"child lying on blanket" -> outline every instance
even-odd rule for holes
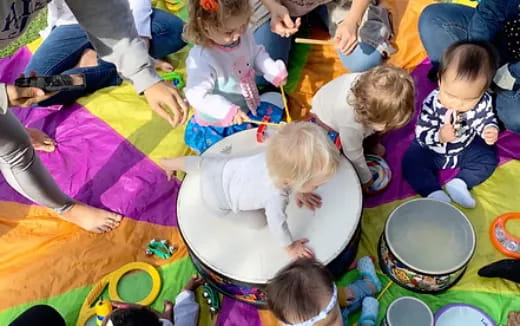
[[[277,87],[286,82],[287,69],[281,60],[274,61],[262,46],[257,45],[251,31],[247,29],[252,13],[250,2],[242,0],[191,0],[189,8],[190,17],[185,30],[185,39],[196,44],[191,50],[187,59],[187,84],[185,90],[186,98],[196,111],[186,128],[185,143],[200,154],[221,139],[239,131],[247,129],[250,125],[244,122],[251,119],[260,121],[266,115],[271,117],[271,121],[280,122],[283,110],[275,106],[262,104],[255,81],[256,73],[260,72],[264,78]]]
[[[314,209],[321,206],[321,198],[312,191],[329,180],[336,172],[340,159],[339,152],[320,127],[310,122],[296,122],[280,126],[276,133],[268,138],[267,150],[253,155],[238,157],[208,157],[188,156],[161,160],[161,164],[170,177],[177,171],[200,172],[202,197],[207,205],[220,217],[232,219],[238,223],[246,224],[251,227],[259,227],[267,224],[272,233],[286,249],[291,257],[312,257],[314,252],[305,245],[308,239],[294,239],[288,227],[286,212],[290,190],[295,192],[298,205]],[[265,216],[259,218],[258,210],[265,212]]]
[[[277,319],[287,326],[339,326],[348,325],[348,314],[362,307],[362,312],[359,326],[375,325],[377,319],[379,304],[372,296],[381,290],[381,285],[370,257],[362,257],[356,264],[362,278],[345,287],[336,287],[332,276],[325,266],[312,259],[298,259],[283,269],[268,283],[266,290],[269,307]]]
[[[415,191],[421,195],[450,203],[452,199],[463,207],[474,208],[476,203],[469,191],[472,187],[484,182],[494,171],[498,163],[498,159],[494,145],[497,140],[499,131],[491,97],[486,91],[490,85],[495,74],[497,63],[493,48],[488,44],[462,41],[454,44],[447,49],[441,58],[439,72],[439,88],[433,91],[425,98],[415,132],[416,138],[405,155],[403,162],[403,175]],[[460,167],[458,175],[446,184],[447,195],[441,188],[437,174],[439,170]]]
[[[414,86],[413,80],[407,72],[399,68],[388,65],[380,65],[364,73],[354,73],[342,75],[322,87],[313,98],[311,111],[319,124],[328,130],[333,130],[339,134],[344,155],[352,162],[366,192],[373,184],[373,179],[364,156],[364,140],[375,133],[382,133],[403,127],[411,120],[415,111]],[[377,141],[372,147],[366,149],[382,157],[385,152],[384,146]]]
[[[204,283],[203,279],[198,276],[193,276],[188,282],[181,293],[176,297],[175,305],[169,301],[165,301],[164,312],[160,313],[149,308],[135,304],[122,303],[118,302],[112,302],[115,310],[104,319],[103,326],[171,326],[175,325],[180,326],[196,326],[198,321],[199,306],[195,300],[194,291]]]

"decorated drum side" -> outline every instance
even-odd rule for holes
[[[496,323],[482,310],[473,306],[465,304],[450,304],[439,309],[435,314],[435,326],[462,326],[466,325],[477,326],[496,326]]]
[[[435,293],[445,291],[456,283],[462,276],[475,250],[475,234],[471,223],[461,211],[449,204],[432,199],[422,198],[406,202],[395,209],[390,215],[386,223],[384,231],[379,241],[379,260],[382,271],[390,277],[394,282],[407,289],[421,293]]]
[[[203,203],[200,192],[200,174],[195,173],[186,175],[180,190],[177,211],[179,229],[198,272],[217,290],[227,296],[262,307],[267,303],[263,287],[277,272],[291,261],[285,250],[272,236],[267,226],[257,229],[252,229],[224,218],[219,218]],[[362,207],[362,198],[361,187],[355,171],[347,159],[342,159],[336,175],[316,191],[323,199],[323,206],[314,212],[304,208],[298,208],[292,197],[287,208],[288,224],[294,239],[309,238],[309,247],[313,249],[318,260],[330,266],[332,270],[344,271],[351,263],[355,257],[360,238],[360,219]],[[256,142],[256,129],[251,129],[233,135],[224,139],[207,150],[204,155],[232,156],[253,154],[263,150],[265,145]]]
[[[388,308],[383,320],[381,326],[434,326],[434,318],[431,310],[424,302],[416,298],[404,296],[406,297],[401,297],[393,301]]]

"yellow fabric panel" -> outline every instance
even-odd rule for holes
[[[507,212],[520,212],[520,201],[512,194],[517,194],[517,185],[510,180],[520,180],[520,161],[511,161],[498,168],[490,179],[473,189],[472,193],[478,201],[477,207],[473,209],[460,209],[465,213],[472,223],[476,233],[477,245],[475,253],[462,280],[455,286],[453,290],[489,292],[507,294],[518,294],[519,288],[517,284],[499,279],[480,278],[476,272],[483,266],[495,261],[507,258],[494,248],[489,236],[489,228],[496,217]],[[367,255],[377,256],[377,245],[379,238],[383,231],[386,219],[394,208],[410,198],[400,201],[396,201],[373,208],[364,209],[362,242],[358,253],[359,257]],[[512,234],[520,235],[520,228],[518,224],[509,229]]]

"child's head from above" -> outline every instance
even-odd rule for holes
[[[337,299],[336,291],[332,276],[325,266],[313,259],[304,258],[296,260],[286,267],[279,271],[275,277],[269,281],[266,290],[269,307],[277,319],[287,325],[310,326],[343,326],[343,321]]]
[[[281,126],[274,135],[270,136],[268,140],[267,153],[267,167],[270,175],[275,185],[280,188],[288,188],[294,191],[299,192],[308,193],[313,191],[318,187],[328,181],[335,173],[340,160],[340,156],[339,152],[322,128],[311,122],[295,122]]]
[[[106,326],[162,326],[158,316],[154,312],[149,309],[145,307],[131,307],[133,308],[118,309],[113,311],[105,320],[103,325]]]
[[[401,128],[407,124],[411,119],[415,111],[415,91],[413,79],[405,70],[391,65],[379,65],[366,72],[359,76],[351,90],[352,96],[347,99],[354,109],[356,113],[357,120],[364,125],[372,128],[377,131],[383,132]]]
[[[481,42],[472,42],[462,41],[454,44],[447,48],[443,54],[440,63],[438,76],[439,78],[439,99],[442,105],[448,109],[452,109],[463,112],[473,109],[480,101],[484,93],[491,83],[495,74],[497,66],[497,56],[495,51],[491,45]]]
[[[183,35],[186,41],[191,42],[200,46],[207,46],[212,44],[223,45],[229,45],[239,40],[241,35],[246,31],[252,13],[252,9],[249,1],[237,0],[189,0],[189,19],[185,27]]]

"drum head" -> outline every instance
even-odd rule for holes
[[[429,307],[422,301],[412,297],[402,297],[392,302],[387,311],[386,317],[389,325],[392,326],[433,326],[433,315]]]
[[[199,174],[192,173],[186,176],[180,189],[177,212],[179,228],[190,250],[201,262],[214,271],[237,281],[260,284],[266,283],[276,272],[289,263],[290,259],[285,250],[271,234],[267,226],[259,229],[252,229],[215,216],[203,203],[201,195]],[[360,219],[362,207],[362,197],[360,183],[354,169],[347,159],[342,158],[337,174],[327,183],[315,191],[323,197],[322,207],[313,212],[305,208],[298,208],[292,196],[287,211],[289,227],[295,239],[307,238],[309,247],[314,251],[318,260],[327,264],[346,248],[355,231]],[[224,139],[207,150],[204,154],[231,156],[249,155],[265,149],[265,145],[256,143],[256,129],[251,129],[233,135]]]
[[[473,254],[475,247],[475,234],[471,223],[461,211],[449,204],[435,200],[423,198],[409,201],[399,206],[390,214],[385,227],[385,236],[389,247],[392,252],[401,262],[415,271],[427,274],[440,275],[448,274],[458,270],[467,264]]]
[[[483,311],[477,308],[470,305],[464,304],[452,304],[444,307],[437,311],[435,315],[435,326],[459,326],[463,325],[480,326],[496,326],[495,322]]]

